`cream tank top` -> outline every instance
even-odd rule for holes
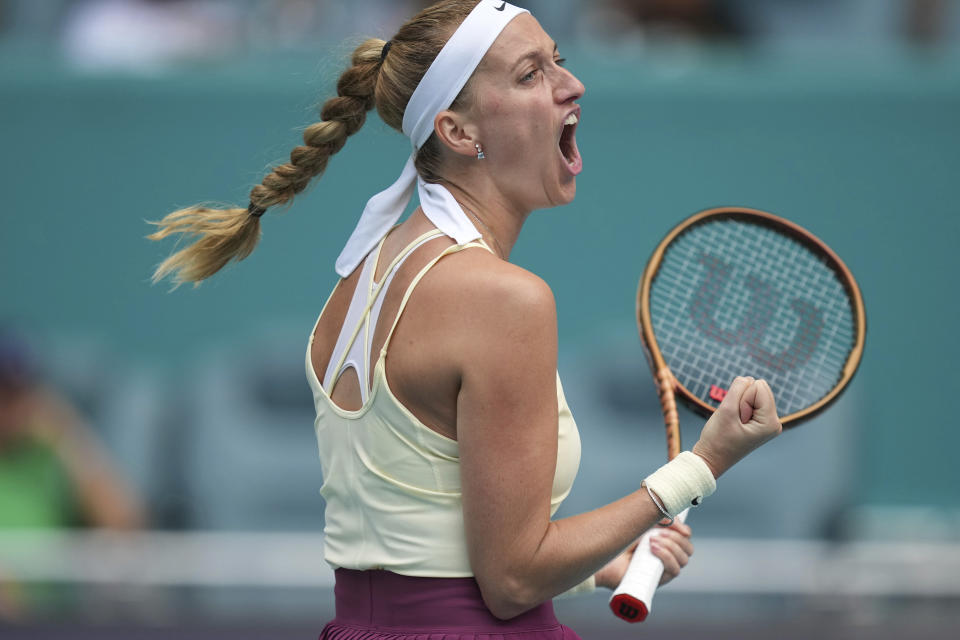
[[[367,396],[360,410],[344,410],[332,401],[312,365],[311,352],[315,323],[306,352],[306,370],[316,409],[315,429],[324,479],[320,492],[325,500],[325,558],[334,568],[383,569],[409,576],[440,577],[468,577],[473,575],[468,558],[462,513],[458,442],[429,429],[398,401],[389,388],[385,373],[385,359],[392,335],[414,288],[433,265],[446,256],[471,247],[490,249],[480,242],[451,246],[429,262],[410,283],[375,364]],[[579,466],[581,446],[578,430],[564,397],[562,386],[557,376],[557,399],[559,408],[557,465],[552,488],[550,514],[554,514],[570,491]],[[385,271],[380,284],[372,281],[375,265],[371,273],[363,319],[359,327],[344,327],[343,331],[353,331],[353,339],[373,331],[368,322],[370,310],[383,295],[390,276],[411,251],[425,241],[442,234],[434,230],[411,243]],[[378,261],[382,243],[366,260]]]

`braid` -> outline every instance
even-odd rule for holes
[[[354,50],[351,66],[340,77],[337,84],[337,96],[326,101],[320,110],[321,121],[306,127],[303,136],[304,144],[293,149],[289,162],[277,166],[251,191],[248,208],[214,208],[198,205],[175,211],[154,224],[159,228],[147,238],[158,241],[174,234],[197,238],[194,243],[166,258],[153,273],[154,283],[170,275],[176,287],[184,282],[197,283],[213,275],[232,260],[240,261],[252,252],[260,238],[260,216],[272,206],[289,203],[326,169],[329,158],[343,147],[347,139],[361,128],[368,113],[375,105],[384,123],[401,132],[404,110],[417,85],[452,33],[480,0],[442,0],[417,14],[403,25],[387,46],[383,39],[367,39]],[[418,151],[415,164],[420,175],[430,182],[440,181],[440,144],[434,134]],[[450,108],[455,109],[469,100],[469,82]]]
[[[294,148],[290,156],[290,162],[277,167],[258,185],[251,192],[251,201],[264,208],[288,202],[305,188],[313,178],[320,176],[325,170],[330,157],[343,147],[348,137],[356,133],[365,123],[366,115],[375,105],[374,93],[382,48],[385,44],[383,40],[369,39],[356,49],[352,58],[352,66],[341,75],[337,84],[338,96],[327,100],[321,110],[321,122],[315,123],[306,128],[303,135],[304,145]]]
[[[375,106],[374,94],[384,41],[375,38],[366,40],[353,53],[351,66],[340,77],[337,84],[337,96],[326,101],[321,110],[321,121],[307,126],[303,135],[304,145],[295,147],[290,155],[290,161],[274,168],[250,193],[250,207],[219,209],[198,205],[175,211],[154,224],[159,229],[147,237],[152,240],[159,240],[175,234],[198,238],[196,242],[166,258],[156,269],[153,276],[154,283],[171,274],[176,287],[185,282],[199,282],[213,275],[232,260],[242,261],[254,250],[261,235],[260,216],[267,208],[289,202],[326,169],[330,156],[342,149],[348,137],[359,131],[366,119],[366,113]]]

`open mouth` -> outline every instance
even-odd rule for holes
[[[575,175],[579,173],[582,168],[582,160],[577,147],[575,135],[576,129],[579,122],[579,112],[575,112],[568,115],[564,123],[560,136],[558,145],[561,153],[566,163],[569,170]]]

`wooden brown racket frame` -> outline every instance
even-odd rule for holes
[[[703,211],[688,218],[672,229],[656,248],[642,274],[637,296],[637,318],[641,336],[658,388],[667,434],[668,459],[673,459],[681,450],[679,422],[675,398],[676,392],[694,409],[706,415],[710,414],[716,409],[701,400],[677,381],[666,364],[654,335],[650,313],[650,292],[653,280],[659,269],[666,249],[674,239],[694,226],[718,219],[739,219],[765,225],[790,235],[804,245],[825,257],[832,263],[851,299],[855,328],[855,343],[844,365],[841,379],[827,395],[812,406],[780,418],[784,427],[794,426],[814,416],[838,397],[856,372],[862,356],[866,330],[865,310],[860,290],[852,274],[840,258],[822,241],[801,227],[781,217],[759,210],[740,207],[721,207]]]

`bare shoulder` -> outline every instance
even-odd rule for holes
[[[430,282],[424,281],[430,293],[440,296],[460,312],[471,325],[479,322],[528,321],[541,323],[549,319],[555,323],[556,309],[553,293],[548,284],[537,275],[521,267],[502,260],[482,249],[468,249],[449,256],[439,262],[432,271]]]
[[[481,249],[469,249],[447,256],[436,264],[423,280],[414,295],[422,295],[417,306],[421,329],[461,379],[508,380],[508,371],[555,371],[558,339],[556,309],[553,293],[545,281],[526,269],[503,261]]]

